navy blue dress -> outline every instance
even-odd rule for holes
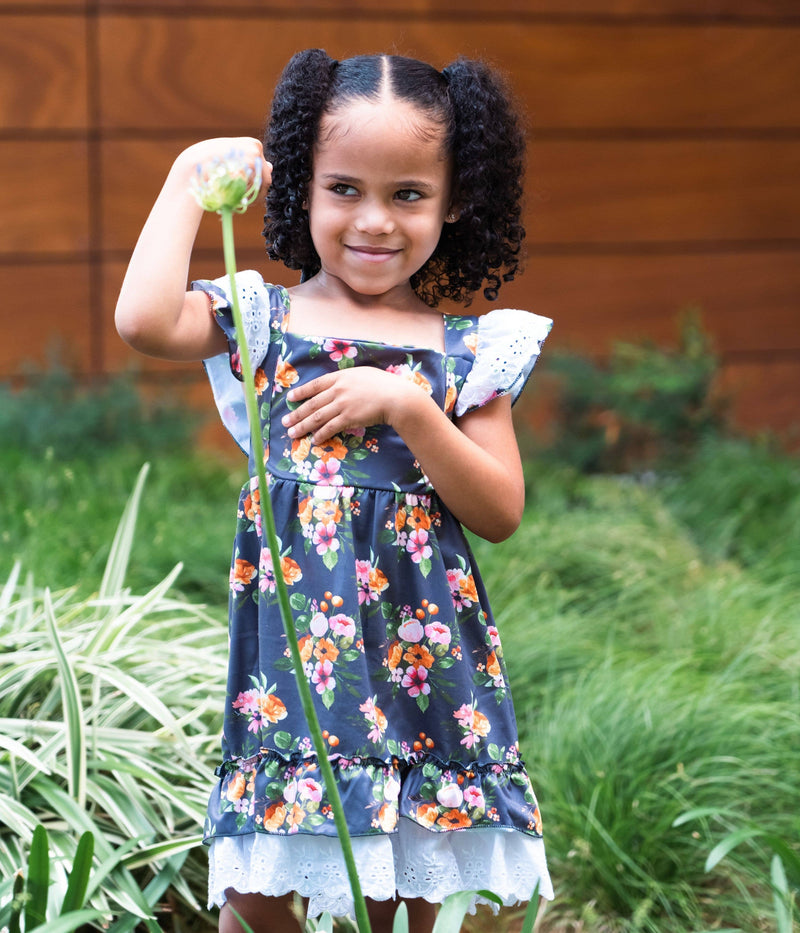
[[[442,851],[442,837],[468,835],[485,848],[488,832],[501,829],[500,842],[518,836],[537,843],[514,850],[518,890],[497,891],[508,901],[528,896],[538,878],[543,895],[549,892],[537,802],[520,751],[500,639],[483,586],[461,526],[441,502],[401,437],[386,424],[336,436],[317,446],[309,436],[292,440],[281,425],[290,387],[327,372],[351,366],[373,366],[411,380],[428,392],[449,417],[466,412],[503,393],[520,394],[551,322],[522,311],[494,311],[482,318],[444,315],[445,351],[297,334],[290,328],[288,291],[265,283],[256,272],[243,272],[236,280],[257,387],[270,493],[280,544],[280,568],[289,591],[302,657],[350,829],[369,873],[380,858],[375,839],[387,860],[392,838],[405,833],[412,862],[429,840],[432,851]],[[298,694],[277,602],[271,556],[262,539],[254,461],[250,452],[250,477],[240,496],[230,578],[230,661],[219,781],[211,797],[204,839],[212,846],[211,901],[222,902],[227,887],[273,894],[304,887],[315,908],[348,913],[347,890],[330,899],[331,877],[315,878],[314,851],[336,853],[336,830]],[[239,348],[232,322],[227,279],[193,283],[210,296],[214,313],[229,340],[229,353],[205,362],[223,419],[245,451],[250,447],[241,384]],[[447,896],[401,864],[403,840],[394,839],[394,878],[385,877],[369,896]],[[302,861],[301,877],[274,877],[274,860]],[[328,838],[327,849],[313,849],[314,842]]]

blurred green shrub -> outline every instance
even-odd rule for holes
[[[719,363],[703,330],[699,313],[691,310],[682,317],[678,347],[672,351],[649,344],[616,343],[606,363],[601,363],[582,355],[560,352],[548,357],[548,372],[554,374],[558,384],[556,406],[556,436],[547,456],[585,472],[630,472],[673,460],[693,450],[700,439],[720,430],[724,422],[724,404],[711,393]]]
[[[16,388],[9,384],[0,384],[0,434],[4,447],[14,447],[25,453],[39,454],[52,449],[59,459],[91,455],[109,446],[133,445],[144,451],[160,450],[188,442],[198,425],[198,416],[176,402],[175,393],[145,404],[133,375],[116,376],[83,382],[59,362],[54,362],[44,371],[30,371],[22,375],[22,387]]]

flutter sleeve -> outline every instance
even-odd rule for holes
[[[243,451],[249,453],[250,444],[248,423],[242,383],[240,349],[233,321],[231,292],[228,275],[214,280],[198,280],[191,283],[192,290],[203,291],[209,296],[212,314],[228,339],[228,350],[203,361],[218,410],[225,426]],[[237,273],[235,280],[251,364],[254,372],[263,364],[269,349],[275,310],[286,301],[285,289],[265,284],[260,274],[252,269]]]
[[[494,309],[478,319],[477,336],[474,342],[475,360],[464,382],[455,405],[455,415],[460,416],[478,408],[495,398],[505,395],[512,395],[512,404],[517,400],[529,377],[553,322],[548,318],[518,309]]]

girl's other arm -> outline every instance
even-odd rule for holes
[[[191,194],[190,183],[198,164],[224,157],[233,149],[244,151],[246,157],[262,167],[264,180],[269,181],[260,141],[252,138],[207,140],[189,147],[176,158],[159,195],[141,232],[127,269],[115,311],[115,322],[121,337],[135,349],[147,355],[183,361],[207,358],[225,349],[225,337],[209,313],[208,298],[203,292],[186,292],[190,258],[198,228],[204,212]]]
[[[284,418],[284,423],[295,438],[311,432],[317,444],[348,428],[384,423],[391,425],[405,441],[443,502],[468,529],[491,541],[500,541],[510,536],[520,524],[524,502],[524,479],[511,417],[511,398],[504,395],[463,416],[456,425],[445,416],[435,401],[419,386],[394,374],[370,367],[356,367],[319,377],[289,391],[289,401],[304,403]]]

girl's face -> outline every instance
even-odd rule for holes
[[[410,289],[409,279],[433,253],[450,207],[451,163],[444,150],[443,130],[409,103],[385,97],[378,101],[358,100],[323,118],[313,157],[313,174],[309,189],[308,203],[311,237],[321,261],[322,273],[339,281],[351,291],[361,295],[380,296],[398,289]]]

